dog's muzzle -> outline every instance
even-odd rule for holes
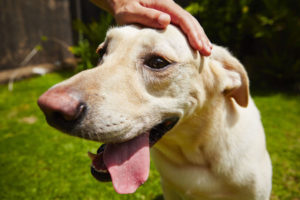
[[[92,159],[91,172],[96,179],[100,181],[112,181],[115,189],[118,193],[125,194],[134,192],[137,188],[147,180],[149,174],[150,164],[150,147],[154,145],[163,135],[174,127],[179,119],[179,117],[169,117],[164,119],[159,123],[143,133],[137,132],[136,137],[121,143],[108,143],[107,145],[103,145],[98,149],[97,154],[89,153],[89,157]],[[75,95],[66,88],[60,87],[54,87],[46,92],[39,98],[38,103],[39,106],[44,113],[47,121],[50,125],[62,131],[70,134],[76,130],[88,113],[86,104],[81,102]]]
[[[68,132],[72,130],[77,123],[82,119],[86,110],[86,104],[81,102],[70,94],[66,89],[57,88],[53,88],[44,93],[38,100],[38,104],[41,109],[44,113],[46,117],[47,122],[52,126],[64,132]]]
[[[91,174],[99,181],[104,182],[111,181],[111,177],[104,163],[103,158],[103,153],[105,149],[106,145],[107,144],[102,144],[98,149],[96,154],[95,154],[88,152],[88,154],[92,161],[91,170]],[[171,117],[173,118],[168,118],[164,120],[163,121],[152,128],[149,133],[149,146],[152,147],[161,137],[175,126],[179,119],[178,117]]]

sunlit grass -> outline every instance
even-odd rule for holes
[[[95,152],[100,144],[62,134],[47,125],[36,103],[38,96],[55,83],[59,82],[69,75],[65,73],[53,73],[42,77],[38,77],[16,83],[12,92],[8,91],[6,86],[0,86],[0,199],[95,199],[100,200],[115,199],[145,199],[149,200],[160,199],[161,192],[159,176],[152,165],[149,179],[134,195],[119,195],[114,192],[111,183],[98,183],[90,174],[90,161],[87,155],[88,151]],[[271,155],[274,169],[273,188],[272,199],[299,199],[300,189],[300,111],[299,97],[277,94],[264,96],[260,95],[254,98],[261,112],[267,135],[268,149]]]
[[[294,200],[300,200],[300,96],[295,96],[276,94],[277,95],[255,96],[254,100],[261,112],[263,122],[267,137],[267,145],[271,156],[273,167],[273,194],[271,199],[275,200],[279,199]]]

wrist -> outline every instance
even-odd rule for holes
[[[93,4],[102,9],[112,14],[114,14],[113,7],[114,3],[115,4],[113,0],[90,0]]]

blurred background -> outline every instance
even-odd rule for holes
[[[299,1],[295,0],[282,1],[278,0],[243,0],[239,1],[233,0],[223,1],[219,0],[213,1],[205,0],[183,1],[176,1],[184,7],[198,19],[212,42],[229,48],[245,65],[251,78],[251,85],[257,89],[269,89],[300,92],[300,62],[299,58],[300,46],[300,21],[299,17],[300,7]],[[0,53],[0,71],[32,65],[49,63],[54,64],[75,64],[68,58],[74,58],[73,53],[77,58],[81,58],[80,68],[88,68],[94,66],[97,59],[93,49],[103,40],[107,28],[114,23],[111,17],[92,4],[87,0],[35,0],[23,1],[15,0],[11,1],[1,0],[0,36],[2,39]]]
[[[149,181],[133,195],[116,195],[109,183],[99,183],[93,179],[89,173],[89,162],[86,151],[96,151],[99,144],[75,138],[62,134],[48,126],[36,104],[37,97],[54,84],[63,80],[77,72],[95,66],[97,59],[95,48],[103,41],[107,29],[115,23],[113,17],[96,7],[89,0],[0,0],[0,36],[1,40],[0,59],[0,199],[157,199],[162,199],[159,178],[153,166]],[[300,0],[226,0],[174,0],[196,17],[213,43],[227,47],[245,66],[249,74],[251,90],[255,101],[261,112],[266,131],[268,148],[270,152],[274,168],[272,199],[283,199],[300,200],[300,57]]]

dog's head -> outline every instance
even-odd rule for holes
[[[91,155],[94,160],[103,160],[106,165],[114,165],[121,160],[135,159],[136,153],[146,146],[153,145],[164,133],[172,128],[177,122],[179,127],[181,122],[192,115],[195,111],[201,109],[212,96],[219,96],[226,101],[233,99],[242,106],[247,106],[248,98],[248,80],[242,65],[223,48],[215,46],[212,54],[209,58],[204,58],[190,47],[184,35],[173,25],[164,30],[156,30],[148,28],[141,28],[134,26],[123,26],[125,27],[114,28],[108,31],[106,39],[96,50],[100,57],[99,63],[95,68],[81,72],[67,80],[54,86],[41,96],[38,101],[39,105],[44,112],[48,123],[58,129],[72,135],[111,144],[104,151],[104,156]],[[108,154],[118,154],[122,151],[127,151],[129,144],[137,149],[130,150],[130,156],[126,155],[121,158],[117,155],[110,159]],[[144,176],[139,180],[131,180],[138,185],[143,182],[147,175],[147,171],[141,175],[135,175],[140,170],[135,168],[133,176]],[[115,186],[116,190],[122,193],[128,193],[130,189],[120,189],[116,182]],[[109,169],[111,175],[115,173],[119,174],[125,172],[119,169],[115,172]],[[119,184],[126,185],[122,179]],[[113,175],[112,179],[118,179]]]

